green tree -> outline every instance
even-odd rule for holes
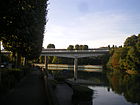
[[[54,63],[56,60],[57,59],[53,56],[48,56],[48,62],[49,64],[53,63],[53,59],[55,59]],[[55,45],[53,44],[48,44],[47,48],[50,48],[55,49]]]
[[[82,50],[88,50],[88,45],[83,45]]]
[[[127,58],[128,66],[129,70],[138,70],[138,66],[140,61],[139,60],[140,57],[138,51],[137,53],[137,49],[135,47],[131,47],[128,52]]]
[[[120,57],[121,49],[117,48],[119,49],[116,49],[111,58],[111,62],[110,60],[112,66],[114,67],[112,68],[118,69],[119,67],[119,63]]]
[[[120,62],[120,69],[123,70],[127,70],[127,66],[128,66],[126,58],[128,53],[129,48],[125,47],[124,46],[121,50],[120,59],[119,64]]]
[[[139,53],[140,53],[140,33],[138,36],[138,40],[136,44],[136,47]]]
[[[110,58],[108,62],[108,66],[110,67],[112,66],[114,68],[118,67],[116,68],[123,70],[121,71],[132,70],[137,70],[139,72],[138,70],[140,69],[140,34],[137,36],[135,35],[128,37],[124,43],[124,47],[115,48],[115,47],[110,49]]]
[[[136,44],[138,40],[138,37],[136,35],[132,35],[134,36],[129,37],[125,40],[124,45],[125,47],[137,45]]]
[[[4,48],[9,51],[12,51],[14,55],[16,55],[14,54],[20,55],[28,59],[33,59],[39,57],[40,54],[42,49],[43,36],[44,30],[44,26],[46,23],[46,18],[47,10],[46,10],[48,3],[47,5],[47,0],[36,1],[34,0],[11,0],[1,0],[0,3],[0,14],[1,12],[0,19],[0,29],[1,39],[3,42]]]
[[[47,48],[55,48],[55,45],[53,44],[48,44]]]
[[[83,49],[83,45],[79,45],[79,50],[82,50]]]
[[[74,50],[74,46],[73,45],[69,45],[67,49],[70,50]]]
[[[52,63],[55,64],[62,64],[62,61],[60,57],[58,57],[54,56]]]
[[[75,50],[79,50],[80,47],[77,43],[75,46]]]

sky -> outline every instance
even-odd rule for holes
[[[66,48],[70,45],[77,45],[75,44],[83,45],[87,45],[90,47],[88,48],[93,48],[104,47],[110,45],[115,45],[119,46],[123,44],[126,38],[132,35],[138,35],[140,32],[140,0],[49,0],[50,6],[49,4],[47,17],[48,21],[45,27],[44,39],[43,46],[46,48],[48,44],[54,44],[56,48]]]

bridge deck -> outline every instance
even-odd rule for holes
[[[60,57],[75,58],[80,58],[85,57],[98,56],[108,53],[108,50],[64,50],[50,49],[45,49],[47,50],[43,50],[41,54],[41,56],[56,56]]]
[[[93,56],[97,56],[105,54],[109,52],[110,51],[106,49],[106,50],[93,49],[91,50],[92,49],[88,50],[74,50],[60,49],[44,49],[43,51],[42,49],[41,56],[56,56],[61,57],[76,58],[89,57]],[[9,54],[12,52],[6,51],[0,51],[4,54]]]

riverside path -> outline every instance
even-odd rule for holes
[[[47,100],[45,93],[44,84],[43,86],[43,81],[40,77],[40,72],[39,70],[35,70],[32,72],[24,78],[18,86],[3,99],[0,103],[0,105],[48,105],[46,100]]]

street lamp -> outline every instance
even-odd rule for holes
[[[0,42],[0,65],[1,63],[1,40]]]
[[[0,42],[0,69],[1,67],[1,40]],[[1,70],[0,72],[0,84],[1,82]]]

